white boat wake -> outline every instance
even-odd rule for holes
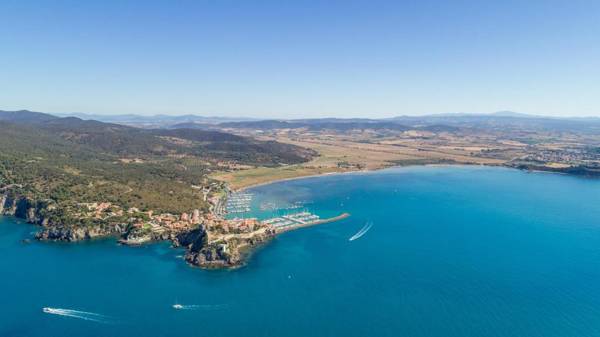
[[[45,313],[67,317],[75,318],[94,322],[101,323],[109,323],[106,316],[100,314],[89,312],[69,309],[53,308],[45,307],[41,310]]]
[[[371,222],[366,222],[368,223],[355,234],[351,237],[350,236],[349,241],[353,241],[360,238],[361,237],[369,231],[373,225],[373,223]]]
[[[174,304],[172,307],[177,310],[216,310],[228,308],[226,304],[210,304],[192,305]]]

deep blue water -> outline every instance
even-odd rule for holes
[[[256,205],[269,201],[280,203],[304,201],[307,209],[325,217],[348,211],[353,216],[343,221],[286,233],[256,253],[246,267],[233,271],[206,271],[189,267],[177,256],[183,253],[164,244],[136,248],[119,246],[110,240],[76,244],[21,243],[36,227],[0,217],[0,290],[0,337],[9,336],[445,336],[600,336],[600,180],[495,168],[463,167],[415,167],[360,174],[346,174],[285,182],[256,188]],[[42,307],[66,308],[104,314],[100,322],[43,313]],[[373,228],[357,241],[347,240],[370,220]],[[200,306],[193,310],[172,310],[174,302]],[[257,210],[256,215],[269,216]]]

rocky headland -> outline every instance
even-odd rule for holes
[[[41,241],[51,241],[74,242],[100,238],[113,237],[123,244],[130,245],[138,245],[161,241],[171,241],[174,247],[186,248],[185,259],[189,264],[203,268],[213,269],[222,268],[234,268],[242,266],[248,257],[257,247],[266,243],[280,233],[298,227],[290,227],[284,230],[276,228],[270,224],[253,219],[238,219],[228,220],[212,211],[223,202],[220,197],[215,196],[209,199],[212,206],[210,212],[204,213],[197,209],[181,214],[156,214],[152,211],[141,211],[135,208],[124,210],[120,207],[107,202],[91,203],[82,203],[59,207],[50,200],[34,200],[18,193],[19,187],[7,186],[0,190],[0,214],[15,217],[41,227],[35,237]],[[338,220],[348,216],[344,214],[335,218],[317,221],[301,227]]]

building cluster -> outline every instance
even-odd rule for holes
[[[227,234],[237,234],[250,233],[255,231],[266,226],[260,222],[256,218],[234,219],[224,219],[220,217],[216,217],[211,214],[207,214],[204,220],[203,224],[207,230],[214,233]]]
[[[212,205],[212,212],[202,212],[198,209],[178,214],[165,213],[155,214],[152,210],[144,211],[134,207],[130,208],[125,211],[118,206],[108,202],[79,204],[80,215],[84,217],[107,218],[111,216],[119,216],[125,221],[131,224],[133,228],[125,242],[131,244],[137,244],[149,241],[158,236],[165,234],[177,234],[191,230],[201,225],[213,236],[251,234],[260,230],[272,228],[270,224],[262,223],[255,218],[235,219],[224,219],[224,212],[214,212],[220,208],[226,208],[225,200],[217,195],[210,195],[209,199]],[[251,194],[240,193],[234,195],[230,206],[245,208],[252,198]]]
[[[203,222],[199,209],[196,209],[189,213],[183,213],[180,215],[176,215],[168,213],[164,213],[156,215],[153,215],[152,210],[145,213],[149,219],[148,221],[139,221],[134,223],[134,227],[141,228],[148,228],[153,232],[163,232],[166,230],[177,232],[188,230]]]
[[[75,214],[83,217],[88,218],[101,219],[105,219],[111,217],[118,216],[122,216],[124,213],[120,207],[109,202],[104,202],[98,203],[82,203],[78,204],[80,213]]]
[[[578,165],[585,164],[600,165],[600,152],[590,150],[583,148],[568,148],[570,149],[550,150],[544,150],[529,154],[524,159],[537,162],[550,163],[562,163],[574,165]]]
[[[255,218],[248,218],[246,219],[235,219],[226,221],[227,229],[230,232],[234,231],[232,232],[247,233],[252,232],[262,227],[261,223]]]

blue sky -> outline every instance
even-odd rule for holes
[[[346,117],[379,117],[448,112],[488,112],[506,110],[549,115],[600,116],[600,1],[351,1],[229,1],[12,1],[2,0],[0,6],[0,109],[28,109],[50,112],[127,113],[150,114],[188,114],[290,118],[327,116]]]

